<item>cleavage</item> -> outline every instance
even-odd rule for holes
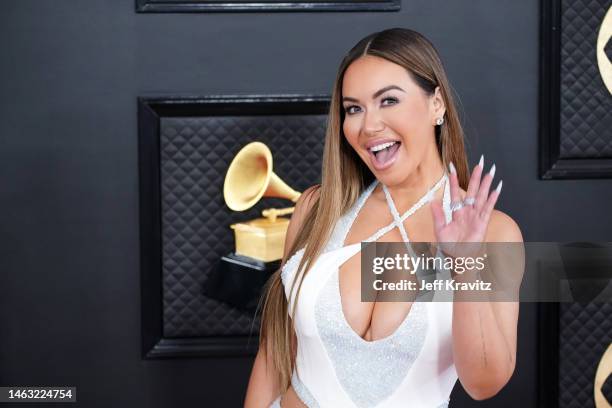
[[[407,319],[412,307],[412,302],[361,302],[361,250],[338,267],[338,279],[341,308],[345,321],[353,332],[366,341],[377,341],[394,335],[402,324]],[[393,238],[394,242],[401,241],[398,231],[394,229],[398,236]]]
[[[338,267],[338,281],[341,309],[345,321],[353,332],[365,341],[376,341],[394,335],[411,312],[413,302],[361,302],[361,251],[358,252]],[[358,242],[371,236],[372,218],[376,219],[377,223],[384,220],[383,226],[394,222],[386,203],[376,203],[372,200],[366,200],[363,207],[356,215],[348,229],[343,246],[347,246],[354,242]],[[433,222],[431,214],[423,214],[430,210],[428,205],[422,208],[403,222],[403,226],[410,237],[414,236],[409,231],[433,231]],[[397,226],[380,237],[376,242],[404,242]],[[422,236],[414,234],[415,242],[434,242],[435,238],[426,233]],[[364,215],[370,213],[370,218]]]

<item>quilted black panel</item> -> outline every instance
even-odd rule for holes
[[[603,83],[597,66],[596,47],[597,35],[605,14],[612,5],[612,0],[563,0],[562,5],[561,58],[560,76],[561,74],[560,157],[568,159],[601,158],[612,158],[612,96]]]
[[[559,408],[573,408],[594,407],[593,394],[593,384],[598,363],[608,346],[612,341],[612,303],[590,303],[582,305],[578,303],[560,303],[559,332]]]
[[[211,267],[220,257],[234,250],[234,239],[230,224],[261,216],[261,210],[268,207],[288,207],[292,202],[278,199],[264,199],[253,208],[244,212],[234,212],[225,205],[222,194],[224,177],[229,164],[238,151],[249,142],[257,140],[264,142],[271,149],[274,162],[273,171],[295,189],[301,191],[312,185],[320,182],[320,171],[326,120],[326,115],[279,115],[275,116],[229,116],[184,118],[178,117],[161,118],[160,129],[162,214],[163,280],[163,323],[164,337],[193,337],[247,335],[257,332],[258,322],[253,322],[252,316],[203,295],[201,289]]]

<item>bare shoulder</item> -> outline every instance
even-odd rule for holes
[[[294,211],[291,217],[288,227],[285,239],[284,252],[284,259],[286,260],[289,251],[302,226],[304,219],[318,199],[320,192],[320,185],[316,184],[306,189],[301,195],[295,205]]]
[[[295,208],[294,214],[298,214],[303,217],[312,207],[317,200],[319,196],[320,192],[320,183],[307,188],[301,195],[296,203]]]
[[[491,214],[486,234],[485,241],[490,242],[523,242],[523,239],[521,231],[517,223],[507,214],[501,211],[494,209]]]

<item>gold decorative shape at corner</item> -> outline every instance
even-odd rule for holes
[[[612,5],[608,10],[601,25],[597,39],[596,51],[598,68],[603,81],[610,94],[612,94],[612,63],[605,52],[605,46],[612,38]]]
[[[608,376],[612,374],[612,342],[606,350],[603,355],[598,365],[595,377],[594,386],[594,399],[596,408],[612,408],[612,406],[607,400],[602,391],[602,387]]]

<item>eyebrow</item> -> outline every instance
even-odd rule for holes
[[[372,95],[372,99],[375,99],[385,92],[389,90],[395,89],[400,91],[405,92],[403,89],[398,86],[394,85],[390,85],[383,88],[377,91]],[[347,101],[354,102],[360,102],[356,99],[351,97],[343,97],[343,102]]]

